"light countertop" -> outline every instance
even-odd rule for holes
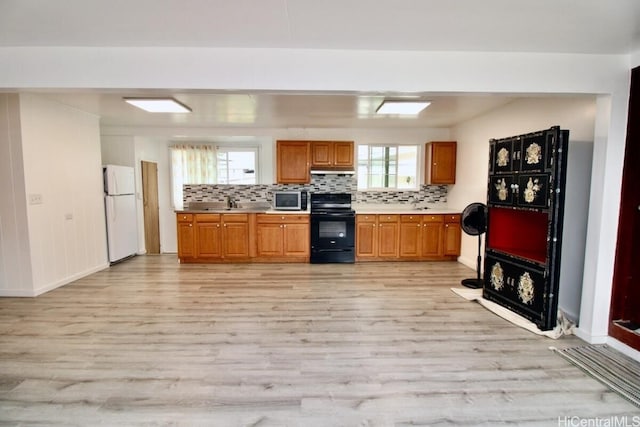
[[[451,209],[446,206],[441,204],[435,205],[419,206],[416,208],[409,204],[373,204],[355,203],[351,207],[356,211],[356,214],[432,214],[459,214],[460,210]],[[224,214],[235,213],[262,213],[266,214],[293,215],[310,214],[309,210],[301,211],[276,210],[272,209],[265,210],[261,209],[233,209],[229,210],[225,209],[183,209],[174,211],[177,213],[220,213]]]

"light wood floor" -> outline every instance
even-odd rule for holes
[[[559,417],[601,418],[640,415],[639,410],[547,349],[585,344],[573,336],[554,341],[517,328],[476,304],[464,300],[449,290],[474,271],[455,263],[384,263],[305,265],[179,265],[173,255],[138,257],[34,299],[0,299],[0,425],[127,425],[270,426],[504,425],[559,426]]]

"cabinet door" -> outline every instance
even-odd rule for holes
[[[556,317],[551,308],[550,301],[552,301],[554,292],[549,290],[549,283],[545,275],[543,266],[510,257],[501,256],[489,251],[485,254],[485,265],[484,274],[485,284],[483,292],[484,297],[505,306],[535,323],[544,331],[555,325]]]
[[[514,196],[516,192],[516,182],[513,175],[494,175],[490,176],[488,188],[488,199],[489,203],[497,205],[510,206],[514,204]]]
[[[199,258],[218,258],[222,257],[222,235],[219,221],[218,223],[212,223],[207,222],[203,223],[196,223],[197,238],[196,239],[196,256]]]
[[[284,235],[283,244],[283,255],[288,256],[310,256],[310,228],[309,224],[295,223],[285,223],[283,226]]]
[[[277,141],[277,183],[306,183],[310,182],[310,143],[307,141]]]
[[[377,230],[376,215],[357,215],[356,222],[356,257],[364,259],[371,259],[377,257],[377,244],[378,240],[377,235]]]
[[[249,224],[241,222],[224,222],[223,225],[224,258],[249,258]]]
[[[329,141],[313,141],[311,144],[311,155],[312,159],[311,162],[312,166],[319,167],[329,167],[333,166],[334,160],[334,143]]]
[[[521,164],[521,170],[530,172],[533,171],[539,171],[541,172],[550,167],[550,152],[553,140],[548,138],[547,132],[538,133],[526,136],[522,139]]]
[[[421,240],[422,236],[421,229],[422,227],[420,215],[402,215],[400,222],[400,235],[399,256],[402,258],[419,258],[421,254]]]
[[[443,253],[443,220],[442,215],[428,215],[423,217],[422,234],[422,258],[433,258],[442,257]]]
[[[443,254],[446,256],[460,256],[461,237],[460,216],[458,215],[446,215],[445,219],[444,234],[444,243]]]
[[[455,184],[456,166],[456,141],[445,141],[443,142],[431,142],[428,147],[429,161],[428,165],[429,171],[429,184]]]
[[[399,215],[378,215],[378,256],[382,258],[397,258],[399,255]]]
[[[341,168],[353,168],[354,164],[354,145],[353,141],[338,141],[334,143],[334,166]]]
[[[257,224],[257,254],[259,257],[282,256],[283,252],[283,231],[282,224],[278,223],[269,223],[265,224]]]
[[[178,258],[190,258],[195,256],[195,251],[194,228],[192,222],[178,222],[177,227],[178,234],[177,238],[178,242]]]
[[[521,141],[518,139],[509,139],[499,140],[490,143],[494,146],[492,151],[493,159],[493,172],[495,173],[520,171],[521,155]]]
[[[543,174],[522,174],[518,176],[517,189],[517,205],[521,207],[547,209],[549,208],[550,192],[549,174]]]

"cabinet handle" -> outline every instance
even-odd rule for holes
[[[417,224],[417,227],[421,227],[421,224]]]
[[[284,224],[283,227],[286,228],[287,226],[288,225]]]
[[[217,226],[218,229],[220,226],[220,224],[215,225]]]
[[[279,227],[279,228],[283,228],[283,227],[282,223]]]
[[[224,224],[224,227],[227,227],[227,224]]]
[[[189,227],[192,227],[192,224],[189,224]]]

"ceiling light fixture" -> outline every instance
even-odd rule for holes
[[[188,113],[192,111],[189,107],[173,98],[132,98],[124,97],[124,101],[136,107],[152,113]]]
[[[430,102],[424,101],[406,101],[384,100],[381,104],[376,110],[376,114],[399,115],[417,115],[424,109],[430,105]]]

